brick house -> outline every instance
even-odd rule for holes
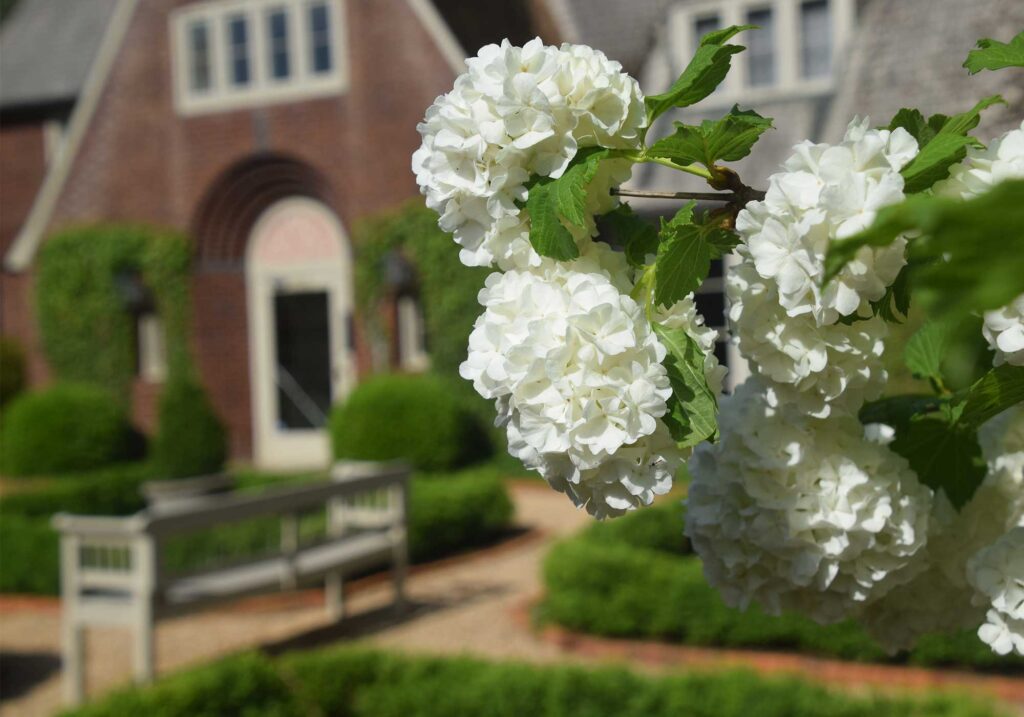
[[[778,130],[768,134],[740,168],[749,183],[761,181],[799,139],[835,140],[854,111],[885,119],[903,104],[934,111],[964,110],[977,98],[1002,89],[1011,106],[988,111],[981,136],[1003,131],[1024,108],[1022,73],[968,77],[958,64],[978,36],[1006,39],[1024,25],[1024,4],[1017,0],[502,0],[479,3],[460,0],[21,0],[0,31],[0,333],[15,337],[28,351],[32,383],[49,380],[32,313],[33,260],[44,238],[65,225],[94,221],[142,222],[180,229],[194,242],[192,349],[204,384],[229,430],[232,457],[265,466],[294,466],[327,460],[323,413],[379,362],[353,307],[351,226],[361,218],[417,194],[408,158],[420,141],[413,128],[436,95],[449,89],[467,50],[507,37],[518,43],[538,34],[549,42],[584,42],[604,50],[653,93],[662,91],[684,66],[701,34],[717,27],[750,22],[763,28],[741,39],[749,47],[721,90],[688,112],[687,121],[722,115],[735,101],[776,118]],[[159,360],[142,360],[154,347],[140,340],[140,371],[133,392],[136,422],[151,430],[160,383]],[[686,177],[643,165],[630,181],[634,187],[696,189]],[[723,325],[720,265],[697,302],[711,325]],[[418,332],[395,325],[386,361],[415,363],[420,351],[397,338]],[[633,204],[651,216],[675,210],[672,204],[638,201]],[[395,323],[416,322],[416,311],[394,307]],[[742,376],[739,359],[724,342],[719,353]]]
[[[229,431],[231,457],[265,466],[316,465],[327,461],[325,413],[375,361],[353,304],[351,226],[360,219],[418,194],[408,162],[420,139],[413,129],[434,97],[450,88],[465,55],[438,6],[476,43],[501,39],[480,36],[481,22],[459,4],[412,0],[21,0],[5,21],[0,38],[0,251],[2,258],[0,332],[19,341],[28,353],[30,382],[37,385],[50,379],[33,316],[33,261],[40,245],[56,228],[89,222],[139,222],[183,230],[194,244],[192,350],[201,378]],[[160,380],[159,337],[139,326],[139,373],[133,389],[134,420],[145,430],[152,430]],[[499,3],[506,29],[529,20],[517,3]],[[394,341],[418,332],[393,327]],[[395,311],[402,320],[416,322],[416,311]],[[385,354],[417,356],[416,346]]]

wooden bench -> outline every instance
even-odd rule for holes
[[[407,564],[407,531],[406,516],[408,468],[399,464],[350,462],[334,465],[329,481],[270,489],[259,493],[214,495],[199,503],[161,510],[148,509],[124,518],[56,514],[52,521],[60,536],[61,583],[65,693],[69,703],[78,704],[84,697],[84,629],[96,625],[127,625],[134,633],[134,673],[137,682],[150,682],[154,676],[154,626],[156,618],[215,601],[259,592],[293,589],[301,584],[324,582],[326,610],[333,621],[343,617],[343,578],[348,574],[391,563],[397,609],[405,607],[403,587]],[[280,546],[270,554],[205,569],[175,573],[165,567],[162,548],[174,537],[266,516],[280,516]],[[299,516],[318,510],[326,510],[326,528],[324,537],[308,545],[300,541]]]

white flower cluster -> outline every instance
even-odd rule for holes
[[[627,148],[637,146],[646,120],[643,98],[637,83],[601,52],[582,45],[545,46],[538,37],[520,48],[507,42],[482,48],[476,57],[467,59],[467,72],[457,78],[453,90],[435,101],[418,127],[423,143],[413,156],[412,167],[428,205],[440,215],[439,225],[461,245],[460,260],[469,266],[497,266],[504,270],[538,265],[540,258],[529,245],[529,220],[522,206],[528,195],[526,184],[532,174],[558,178],[581,147]],[[598,214],[613,207],[608,189],[630,177],[629,161],[603,161],[588,195],[588,210]]]
[[[905,460],[886,447],[893,434],[887,426],[862,427],[855,414],[865,401],[879,396],[887,378],[881,362],[887,328],[881,318],[858,318],[870,313],[869,303],[881,299],[905,263],[903,239],[885,248],[864,247],[833,281],[822,289],[827,246],[868,226],[879,208],[903,199],[903,180],[899,172],[917,153],[917,143],[905,130],[871,130],[867,121],[854,120],[840,145],[801,143],[770,182],[764,202],[750,202],[737,218],[740,262],[727,275],[730,325],[741,353],[750,361],[754,376],[720,407],[718,444],[699,446],[689,464],[693,478],[688,499],[687,533],[705,564],[705,574],[730,606],[744,607],[755,601],[771,614],[795,609],[825,624],[861,613],[895,590],[908,586],[928,567],[924,556],[934,502],[931,490],[921,485]]]
[[[693,480],[689,489],[686,532],[704,562],[705,575],[730,606],[744,608],[755,601],[771,614],[794,609],[824,624],[838,621],[916,575],[916,556],[926,542],[932,491],[920,484],[906,461],[875,440],[869,440],[855,417],[837,414],[825,420],[812,419],[793,407],[771,407],[761,382],[752,378],[721,402],[719,443],[698,446],[689,464]]]
[[[987,148],[968,147],[967,156],[963,162],[951,168],[949,178],[935,185],[936,193],[970,200],[985,193],[1001,182],[1010,179],[1024,179],[1024,121],[1019,128],[1012,130],[991,142]],[[1024,366],[1024,293],[1007,306],[996,310],[985,312],[983,331],[984,336],[995,353],[995,365],[1006,363],[1017,366]]]
[[[1004,655],[1012,651],[1024,656],[1024,524],[1009,531],[993,544],[979,551],[968,564],[968,575],[971,583],[977,592],[976,602],[989,607],[986,622],[979,630],[979,636],[999,654]]]
[[[630,177],[630,160],[602,159],[587,190],[585,227],[567,227],[578,243],[580,258],[564,264],[540,257],[529,242],[528,183],[535,176],[559,178],[582,148],[628,149],[640,146],[647,117],[639,85],[601,52],[585,46],[547,47],[537,38],[520,48],[505,42],[484,47],[456,81],[453,90],[435,101],[418,127],[423,143],[413,156],[413,169],[428,205],[440,214],[439,225],[455,237],[463,264],[496,267],[505,273],[492,274],[478,297],[484,309],[470,337],[468,357],[459,369],[482,396],[496,400],[499,425],[506,425],[510,451],[596,517],[618,515],[667,491],[684,458],[660,418],[665,415],[672,389],[663,362],[666,354],[641,307],[630,296],[634,277],[623,256],[590,239],[597,234],[593,217],[613,209],[616,202],[609,189]],[[722,371],[711,353],[717,333],[704,327],[690,296],[656,318],[684,330],[707,352],[706,371],[709,383],[720,388]]]
[[[865,400],[878,397],[887,378],[881,360],[886,329],[883,321],[877,318],[841,324],[843,318],[866,314],[869,302],[880,300],[905,263],[903,238],[884,248],[866,247],[823,289],[824,261],[829,243],[868,227],[879,208],[903,199],[903,179],[899,172],[917,153],[917,142],[904,130],[870,130],[868,120],[853,120],[839,145],[800,143],[783,165],[784,171],[771,176],[764,202],[750,202],[737,218],[737,229],[745,241],[738,250],[742,262],[731,270],[727,282],[730,323],[739,349],[752,364],[753,370],[770,381],[769,391],[778,403],[793,403],[817,418],[827,417],[834,407],[856,410]]]
[[[667,492],[683,459],[660,419],[666,412],[671,389],[663,361],[666,353],[636,302],[627,294],[631,286],[626,259],[603,244],[591,243],[579,259],[565,264],[545,259],[534,269],[491,274],[478,299],[485,308],[469,339],[469,355],[459,371],[484,398],[496,399],[499,423],[507,426],[510,452],[597,517],[611,516],[651,502],[655,495]],[[716,333],[703,327],[689,297],[664,315],[667,320],[687,330],[710,352]],[[713,353],[708,363],[709,382],[722,381]]]

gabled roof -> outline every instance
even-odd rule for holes
[[[652,50],[658,25],[663,19],[670,1],[663,0],[546,0],[547,8],[559,28],[562,39],[568,42],[586,44],[601,50],[610,58],[621,63],[626,72],[637,77]]]
[[[117,0],[20,0],[0,28],[0,109],[72,102],[79,96],[117,4]]]

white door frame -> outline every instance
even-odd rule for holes
[[[286,429],[279,426],[274,297],[281,292],[322,291],[327,294],[332,401],[336,402],[350,391],[356,380],[355,357],[349,343],[349,318],[354,310],[351,249],[344,229],[336,215],[322,203],[306,197],[293,197],[276,202],[264,211],[253,226],[246,249],[246,275],[254,463],[262,469],[303,469],[324,467],[330,463],[331,451],[327,426],[315,429]],[[319,230],[311,247],[282,234],[282,220],[300,219]]]

